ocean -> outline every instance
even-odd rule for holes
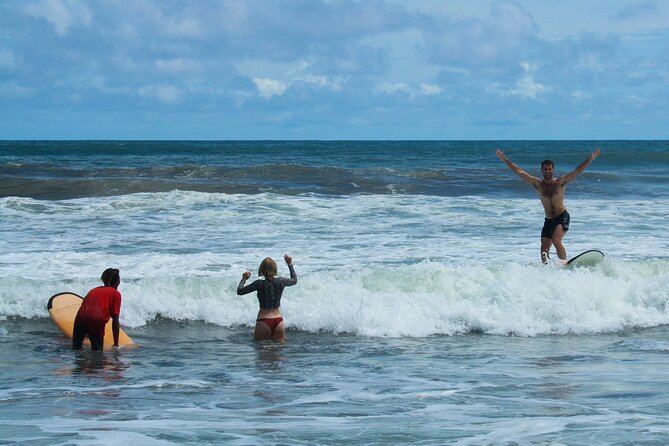
[[[419,445],[669,445],[669,236],[665,229],[669,211],[669,141],[0,141],[0,444],[55,445],[169,445],[173,444],[300,445],[414,444]],[[121,269],[122,327],[139,345],[103,353],[75,352],[50,320],[46,307],[50,295],[66,291],[82,294],[100,284],[99,276],[107,266]],[[495,156],[496,147],[528,172],[539,177],[541,160],[554,159],[557,176],[573,170],[598,146],[602,153],[567,189],[565,202],[572,218],[565,244],[569,257],[588,249],[602,249],[606,259],[598,267],[566,269],[540,263],[539,240],[544,213],[536,193]],[[236,296],[235,289],[244,270],[255,272],[264,256],[278,259],[279,275],[288,275],[282,255],[293,255],[299,283],[285,290],[281,308],[288,332],[285,344],[252,341],[257,302],[254,295]]]

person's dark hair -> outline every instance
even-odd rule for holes
[[[119,269],[112,268],[108,268],[101,274],[101,279],[105,286],[112,286],[112,287],[120,285],[120,274]]]
[[[546,165],[548,165],[554,167],[554,162],[551,160],[547,160],[549,159],[545,160],[541,163],[541,168],[542,168]]]

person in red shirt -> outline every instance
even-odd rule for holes
[[[108,268],[102,273],[101,278],[104,285],[95,288],[89,291],[83,301],[75,319],[73,333],[73,349],[78,350],[82,348],[84,339],[87,335],[91,343],[92,350],[103,350],[105,327],[110,318],[112,319],[112,330],[114,341],[114,346],[118,347],[120,328],[119,317],[122,297],[117,289],[121,281],[118,269]]]

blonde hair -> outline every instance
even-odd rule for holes
[[[258,270],[258,275],[267,278],[276,276],[277,272],[277,266],[275,261],[271,257],[266,257],[261,263]]]

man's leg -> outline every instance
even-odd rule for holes
[[[547,264],[548,262],[549,257],[549,253],[552,242],[551,238],[541,236],[541,259],[544,264]]]
[[[563,229],[562,225],[558,225],[555,229],[553,234],[552,243],[555,247],[557,252],[558,258],[566,261],[567,257],[566,250],[563,245],[562,242],[563,237],[566,235],[566,231]]]
[[[75,323],[73,329],[72,346],[74,350],[81,350],[82,348],[83,342],[86,335],[86,329]]]
[[[89,333],[89,339],[91,343],[91,347],[93,351],[102,351],[104,347],[104,336],[101,336],[98,334]]]

